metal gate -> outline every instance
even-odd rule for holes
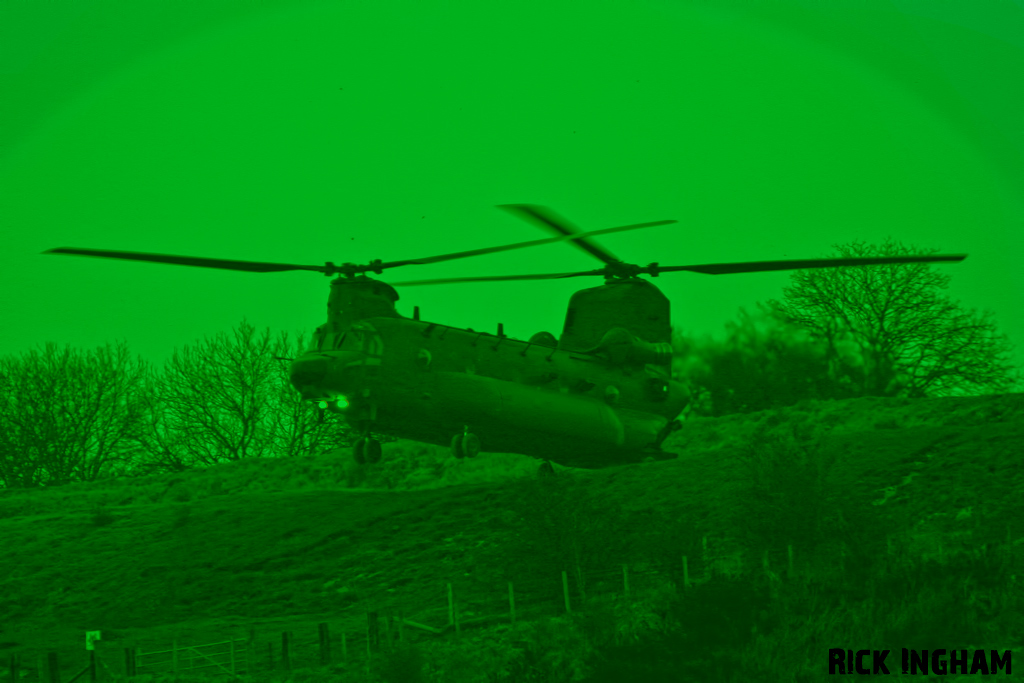
[[[136,649],[134,659],[129,666],[129,676],[141,673],[177,672],[210,669],[217,673],[223,673],[235,676],[242,672],[248,672],[248,649],[244,640],[231,640],[203,645],[179,647],[175,641],[170,650],[145,652]],[[220,650],[207,651],[218,646],[228,646]]]

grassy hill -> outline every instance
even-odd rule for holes
[[[471,460],[454,460],[445,449],[404,441],[385,444],[382,464],[359,468],[345,451],[317,457],[236,462],[180,474],[125,478],[48,489],[0,491],[0,657],[19,654],[28,665],[47,649],[60,652],[64,681],[84,665],[83,631],[100,630],[111,661],[121,664],[119,648],[131,644],[150,651],[177,641],[188,645],[256,636],[258,654],[287,630],[315,641],[316,623],[329,621],[333,633],[365,631],[366,609],[401,608],[409,619],[439,627],[446,623],[446,585],[452,582],[463,595],[493,595],[499,607],[511,569],[501,566],[502,553],[532,534],[528,501],[538,501],[537,460],[509,454],[482,454]],[[833,541],[846,540],[842,557],[865,566],[890,554],[947,567],[935,600],[942,602],[948,576],[994,571],[986,553],[998,547],[1002,563],[1018,562],[1024,534],[1024,394],[915,400],[877,399],[806,403],[785,410],[689,420],[664,446],[680,454],[677,460],[592,471],[558,468],[557,476],[630,523],[616,535],[651,538],[664,553],[649,552],[633,562],[653,586],[679,588],[673,563],[688,553],[694,575],[703,569],[694,540],[709,537],[719,569],[760,587],[760,551],[769,550],[770,567],[781,573],[786,545],[792,545],[801,576],[825,576],[835,562]],[[559,611],[557,576],[515,576],[522,589],[523,622],[538,624]],[[813,539],[796,528],[822,520],[839,504],[867,529],[815,527]],[[849,625],[832,625],[829,634],[845,643],[861,632]],[[498,609],[465,599],[459,609],[466,616]],[[997,597],[1021,601],[1018,573]],[[1003,642],[972,642],[976,647],[1013,647],[1008,634],[985,631]],[[628,614],[617,606],[612,631],[630,630]],[[339,671],[311,673],[306,680],[352,680]],[[424,634],[423,648],[449,647],[449,638]],[[316,655],[308,642],[295,655],[312,661]],[[645,609],[668,620],[669,611],[648,604]],[[515,629],[492,627],[492,641]],[[884,570],[872,568],[871,586]],[[609,576],[621,570],[608,560]],[[759,640],[743,646],[755,653]]]

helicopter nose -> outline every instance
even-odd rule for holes
[[[292,364],[290,375],[291,382],[306,398],[314,398],[314,396],[305,396],[311,390],[315,391],[315,387],[321,384],[331,366],[331,358],[320,355],[297,358]]]
[[[291,383],[300,393],[304,399],[319,400],[329,393],[339,391],[344,392],[348,391],[353,380],[356,379],[348,368],[365,364],[365,354],[357,351],[342,351],[334,351],[327,355],[319,353],[295,359],[292,364],[290,375]]]

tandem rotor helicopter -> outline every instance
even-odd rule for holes
[[[327,322],[316,330],[312,347],[291,361],[290,381],[303,398],[337,414],[362,435],[353,446],[357,463],[379,463],[382,451],[377,435],[389,435],[449,447],[457,458],[472,457],[481,451],[519,453],[543,459],[542,471],[551,472],[550,462],[590,469],[678,457],[660,448],[667,436],[682,425],[678,418],[688,400],[684,386],[671,378],[670,302],[656,286],[638,276],[685,271],[711,275],[885,264],[964,261],[966,255],[897,256],[770,261],[680,266],[626,264],[590,239],[594,236],[676,223],[668,219],[582,233],[547,207],[515,203],[498,207],[555,233],[555,237],[418,259],[313,266],[57,247],[43,253],[79,255],[264,273],[302,270],[334,275],[327,306]],[[560,338],[541,331],[525,341],[505,336],[501,322],[494,334],[420,320],[418,305],[409,319],[394,308],[399,296],[394,287],[464,282],[559,279],[602,275],[605,284],[577,291],[570,299]],[[385,283],[365,275],[400,266],[421,265],[563,241],[571,243],[603,263],[603,267],[587,271],[547,274],[469,277]]]

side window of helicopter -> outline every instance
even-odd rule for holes
[[[355,330],[349,329],[342,337],[343,348],[354,350],[361,350],[362,348],[363,336],[359,330]]]
[[[334,345],[334,349],[340,349],[342,348],[347,336],[347,333],[343,333],[336,336],[336,341]]]

